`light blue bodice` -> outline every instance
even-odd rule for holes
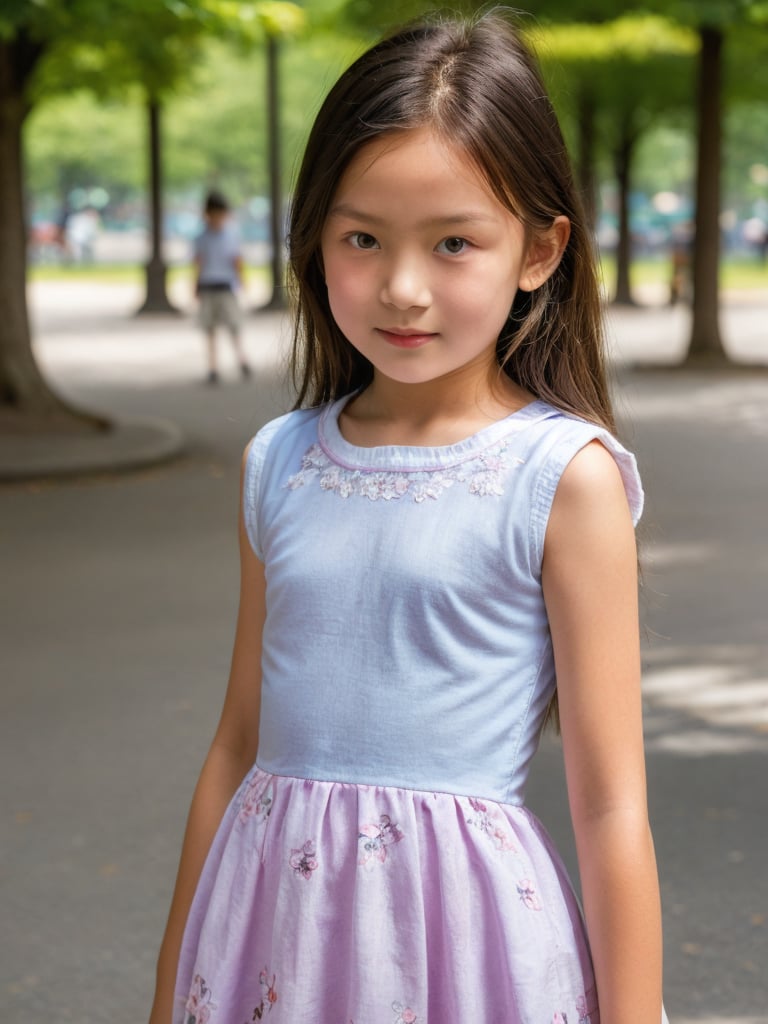
[[[337,426],[346,398],[323,408],[293,412],[266,425],[253,440],[246,464],[244,510],[249,538],[266,571],[268,608],[263,640],[263,690],[258,765],[276,775],[462,794],[515,804],[523,803],[525,782],[555,682],[551,644],[541,586],[542,553],[549,512],[561,474],[575,453],[596,437],[612,452],[622,473],[634,522],[641,516],[642,493],[634,458],[608,432],[537,401],[457,444],[436,448],[396,446],[360,448],[345,442]]]

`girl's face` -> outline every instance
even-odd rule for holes
[[[412,129],[383,137],[363,147],[346,170],[335,193],[321,237],[322,258],[331,311],[338,326],[350,343],[372,363],[377,373],[400,383],[422,384],[470,368],[486,375],[496,365],[495,346],[518,290],[538,287],[555,267],[562,248],[553,255],[552,244],[527,246],[524,225],[498,201],[468,157],[427,129]]]

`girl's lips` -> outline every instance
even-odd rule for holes
[[[390,344],[397,347],[406,348],[417,348],[429,342],[436,336],[434,333],[402,332],[392,331],[384,329],[377,329],[377,332]]]

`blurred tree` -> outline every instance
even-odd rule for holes
[[[768,27],[768,4],[763,0],[642,0],[638,2],[620,0],[528,0],[525,6],[551,20],[601,22],[620,15],[653,11],[696,31],[699,41],[699,53],[696,91],[697,121],[697,147],[695,201],[695,232],[693,252],[693,312],[687,361],[720,363],[727,359],[722,341],[719,322],[720,203],[721,199],[723,56],[726,37],[741,26]]]
[[[212,36],[204,42],[202,58],[193,75],[164,102],[163,160],[166,192],[180,202],[196,201],[207,186],[221,188],[237,206],[269,192],[265,102],[266,58],[263,40],[252,48],[234,47],[231,42]],[[48,97],[34,107],[24,129],[28,187],[38,209],[51,210],[61,189],[101,187],[109,193],[135,201],[144,179],[142,97],[139,87],[131,87],[102,100],[85,91]],[[313,114],[332,81],[364,46],[359,36],[341,32],[313,21],[304,33],[295,36],[281,50],[281,84],[282,188],[287,195]]]
[[[341,11],[341,18],[345,24],[369,37],[377,37],[414,18],[438,10],[445,10],[445,5],[435,0],[392,0],[384,5],[375,0],[346,0]],[[455,11],[472,11],[477,5],[468,0],[459,0],[450,7]]]
[[[719,273],[721,230],[720,218],[723,145],[724,58],[727,40],[731,40],[737,49],[742,40],[741,55],[746,62],[740,66],[739,77],[750,78],[749,69],[764,79],[765,69],[765,32],[768,27],[768,5],[762,0],[675,0],[663,6],[682,23],[694,26],[700,39],[697,88],[697,152],[695,198],[695,237],[693,253],[693,313],[687,362],[720,363],[728,360],[720,331]],[[748,48],[743,45],[745,26],[751,32],[763,30],[763,61],[749,61]],[[659,6],[663,0],[653,0]]]
[[[176,312],[167,296],[166,281],[167,269],[163,253],[163,157],[161,121],[166,100],[200,60],[204,35],[219,28],[219,18],[204,0],[132,0],[111,0],[102,7],[109,23],[90,23],[82,28],[77,38],[53,47],[41,69],[40,86],[44,93],[61,91],[74,83],[83,85],[102,97],[119,95],[138,83],[145,112],[148,195],[150,211],[150,257],[145,269],[145,298],[139,312]]]
[[[130,81],[141,80],[146,93],[150,125],[157,136],[160,97],[190,63],[209,15],[203,5],[190,0],[7,0],[0,12],[0,250],[0,306],[5,310],[0,333],[0,430],[94,429],[108,426],[103,419],[78,412],[52,391],[37,365],[32,352],[26,297],[26,236],[22,155],[22,127],[34,103],[47,90],[71,88],[73,82],[103,90],[108,83],[124,87]],[[148,274],[148,296],[158,278],[165,284],[156,238]],[[159,159],[152,161],[154,199],[159,202]]]
[[[54,33],[68,20],[66,12],[41,10],[37,5],[18,2],[3,8],[0,18],[0,307],[4,311],[0,329],[0,430],[54,419],[60,423],[73,424],[74,416],[64,401],[50,390],[38,368],[31,351],[29,322],[26,301],[26,269],[25,265],[26,231],[24,208],[21,135],[23,122],[30,109],[29,83],[45,52],[45,24],[49,17]]]
[[[100,101],[90,93],[83,91],[65,95],[54,96],[36,105],[25,123],[24,136],[25,175],[29,200],[43,196],[60,210],[64,208],[73,189],[103,188],[111,195],[122,196],[140,191],[144,184],[144,167],[141,128],[143,124],[132,104],[126,104],[124,98],[108,102]]]
[[[278,0],[263,0],[257,3],[251,3],[244,0],[208,0],[209,7],[221,15],[225,33],[246,49],[264,39],[266,56],[266,90],[268,174],[270,207],[271,271],[272,291],[264,309],[285,309],[284,262],[285,237],[283,213],[282,170],[282,145],[279,88],[279,59],[281,39],[299,32],[305,27],[306,19],[303,10],[295,4]]]
[[[54,393],[42,375],[32,353],[26,298],[26,238],[22,144],[22,125],[37,99],[44,95],[78,86],[90,88],[102,95],[113,95],[138,81],[143,89],[147,114],[152,222],[152,253],[146,269],[147,292],[142,310],[169,310],[162,247],[161,102],[196,62],[204,33],[235,34],[246,39],[249,20],[258,20],[262,34],[274,34],[290,20],[302,17],[295,5],[277,2],[247,3],[236,0],[8,0],[0,12],[0,212],[0,300],[6,313],[0,333],[0,428],[19,430],[104,428],[104,419],[79,413]]]
[[[759,218],[768,226],[768,90],[768,22],[758,31],[747,25],[738,26],[730,32],[726,54],[725,79],[726,114],[724,123],[725,149],[723,195],[728,214],[744,218]]]
[[[657,16],[629,15],[600,25],[558,24],[531,34],[546,74],[553,57],[564,70],[569,87],[558,90],[556,75],[552,93],[562,92],[561,102],[568,102],[568,96],[575,96],[575,115],[580,125],[582,177],[586,209],[594,211],[593,179],[596,139],[600,138],[610,155],[617,186],[618,206],[617,278],[613,301],[624,304],[633,304],[630,283],[631,240],[629,216],[629,204],[633,159],[639,139],[670,109],[691,103],[690,64],[696,49],[695,34]],[[589,127],[584,126],[586,96],[589,100]],[[588,154],[583,140],[586,133],[591,137]]]

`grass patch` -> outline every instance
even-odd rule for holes
[[[768,264],[762,266],[757,258],[735,257],[723,259],[720,269],[720,287],[725,290],[744,291],[763,291],[768,300]],[[671,273],[671,263],[669,259],[661,258],[647,258],[633,261],[630,272],[631,286],[644,286],[651,285],[669,288]],[[613,291],[616,273],[615,260],[610,256],[604,256],[601,260],[602,275],[609,295]]]
[[[66,281],[111,284],[121,284],[140,285],[144,282],[145,271],[143,266],[128,264],[97,264],[89,265],[41,264],[32,266],[28,269],[28,279],[33,282],[42,281]],[[191,286],[194,274],[192,265],[170,266],[167,275],[167,281],[169,285],[182,282]],[[269,277],[269,270],[262,266],[246,266],[245,270],[246,282],[267,281]]]

